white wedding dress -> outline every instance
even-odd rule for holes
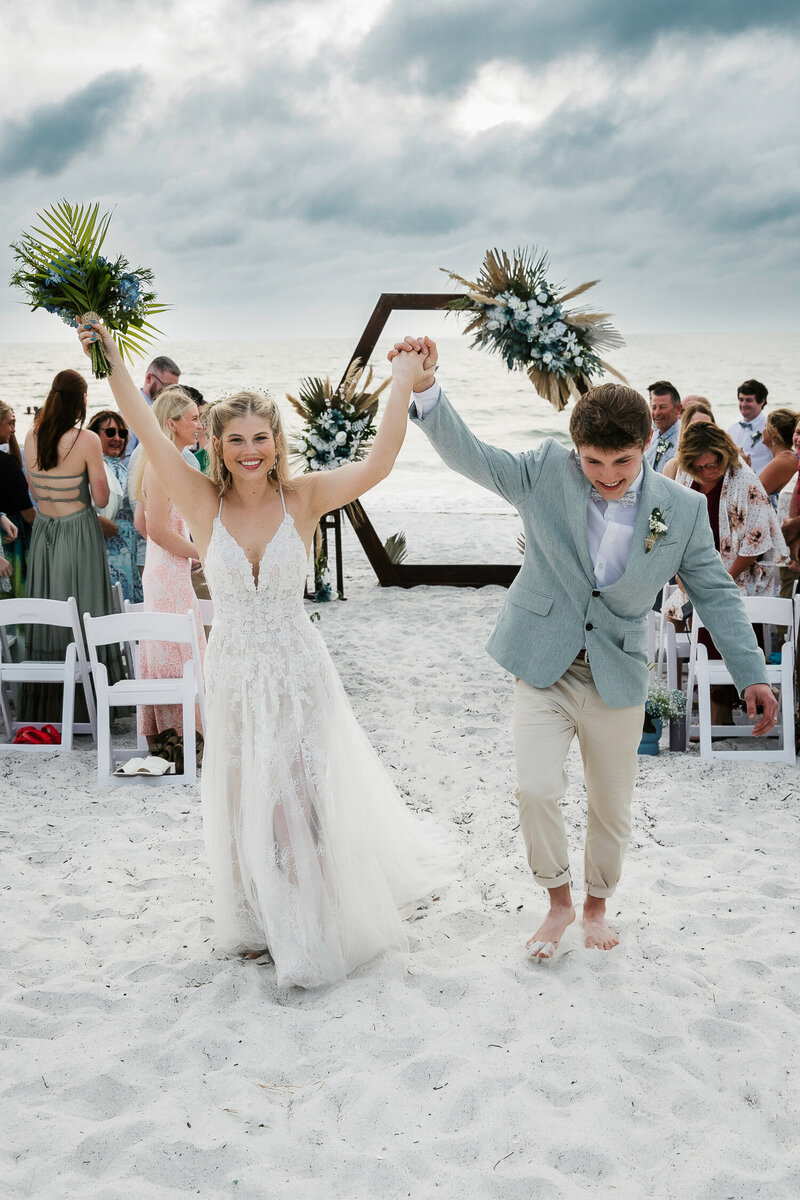
[[[331,659],[301,602],[308,555],[284,502],[284,519],[261,558],[257,584],[245,553],[223,525],[221,503],[205,559],[205,573],[214,603],[214,620],[206,655],[207,732],[202,773],[203,830],[212,874],[216,927],[220,947],[231,952],[270,950],[279,984],[312,987],[334,982],[384,949],[406,947],[400,909],[453,877],[453,857],[433,832],[407,810],[353,713]]]

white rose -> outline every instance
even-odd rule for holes
[[[313,448],[309,447],[305,452],[306,457],[310,459],[314,457],[315,451]]]
[[[542,362],[549,364],[553,359],[553,355],[550,351],[546,351],[542,356]]]
[[[566,332],[567,327],[562,321],[556,321],[551,327],[551,334],[559,338]]]
[[[581,355],[576,355],[574,361],[576,366],[580,367],[583,363],[583,359]]]
[[[312,470],[320,470],[320,464],[317,460],[312,460],[309,464]]]
[[[543,305],[547,303],[548,296],[546,292],[542,291],[536,294],[536,298],[539,303]]]
[[[347,440],[347,434],[345,431],[341,431],[336,434],[334,441],[337,445],[343,445]]]

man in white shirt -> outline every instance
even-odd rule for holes
[[[772,452],[764,445],[763,434],[766,423],[765,409],[768,395],[768,390],[764,384],[754,378],[743,382],[738,389],[738,403],[741,416],[739,421],[734,422],[727,430],[732,439],[749,458],[752,470],[758,475],[772,459]]]
[[[156,398],[165,388],[179,383],[181,370],[173,360],[166,356],[159,356],[148,365],[144,383],[140,390],[142,395],[151,407]],[[123,460],[126,468],[130,469],[131,456],[139,441],[132,429],[130,435]]]
[[[714,546],[703,496],[654,472],[642,459],[651,419],[645,399],[628,387],[610,383],[593,389],[575,404],[570,420],[572,453],[552,437],[518,455],[481,442],[464,424],[435,381],[436,347],[427,339],[408,338],[389,354],[411,349],[424,356],[426,374],[412,400],[411,415],[449,466],[500,495],[519,510],[527,540],[523,565],[510,590],[486,649],[515,678],[514,739],[521,830],[534,880],[549,892],[550,912],[526,945],[532,959],[549,959],[575,914],[561,801],[568,785],[564,765],[572,739],[578,735],[584,767],[588,807],[584,873],[586,894],[582,917],[586,947],[609,950],[619,941],[606,919],[606,902],[617,886],[630,831],[630,810],[648,686],[647,615],[654,593],[677,572],[721,652],[753,718],[759,705],[764,714],[753,731],[758,737],[774,728],[778,705],[766,681],[764,662],[738,591]]]
[[[680,427],[680,418],[682,410],[681,398],[676,388],[669,381],[660,380],[649,386],[650,407],[654,428],[652,437],[645,451],[645,457],[650,466],[659,473],[663,473],[666,464],[675,456]]]

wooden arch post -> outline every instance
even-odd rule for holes
[[[345,511],[381,586],[413,587],[418,585],[468,587],[480,587],[492,584],[508,587],[519,572],[519,565],[393,563],[359,499],[345,507]],[[454,297],[450,294],[410,293],[384,293],[380,297],[345,370],[342,381],[353,362],[359,360],[365,367],[392,311],[433,311],[445,309]]]

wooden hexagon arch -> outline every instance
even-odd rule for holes
[[[495,564],[432,564],[392,563],[360,500],[356,500],[344,509],[363,548],[381,586],[396,586],[408,588],[420,585],[440,585],[460,587],[481,587],[492,583],[508,587],[519,572],[519,565]],[[365,327],[342,377],[342,382],[353,362],[357,360],[366,365],[392,311],[434,311],[446,308],[453,298],[453,294],[401,293],[384,293],[380,297],[370,318]]]

